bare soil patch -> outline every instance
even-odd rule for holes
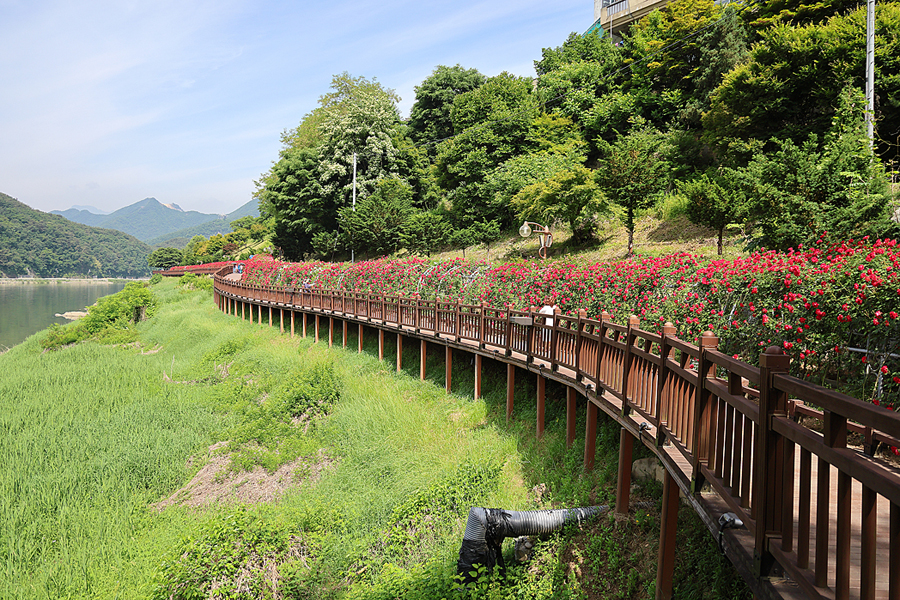
[[[206,464],[200,470],[188,483],[154,506],[158,511],[173,505],[196,507],[222,502],[255,503],[270,502],[278,498],[288,489],[315,483],[323,471],[337,461],[327,456],[322,449],[314,457],[301,457],[271,473],[262,467],[256,467],[252,471],[234,472],[229,471],[231,455],[217,452],[229,442],[218,442],[209,447]]]

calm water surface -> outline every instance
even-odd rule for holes
[[[120,291],[124,288],[126,282],[110,282],[50,281],[48,282],[30,282],[0,283],[0,350],[22,342],[29,336],[55,323],[63,324],[70,321],[54,315],[70,311],[82,311],[101,297]]]

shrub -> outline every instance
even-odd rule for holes
[[[189,272],[179,278],[176,284],[187,289],[208,291],[212,291],[213,287],[213,281],[210,277],[203,275],[199,276],[195,273]]]
[[[92,306],[88,308],[88,314],[78,322],[65,326],[52,326],[41,342],[42,348],[53,349],[87,339],[93,338],[105,343],[123,343],[133,341],[135,335],[132,325],[137,320],[151,316],[156,308],[156,298],[147,286],[139,282],[129,282],[124,289],[117,293],[101,298]]]

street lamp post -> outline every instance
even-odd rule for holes
[[[356,187],[357,165],[357,155],[355,151],[353,154],[353,169],[352,192],[352,211],[355,212],[356,196]],[[351,248],[351,263],[355,262],[355,248]]]
[[[552,234],[548,227],[535,222],[525,221],[519,229],[519,234],[524,238],[529,237],[533,232],[539,234],[540,245],[539,254],[543,260],[547,258],[547,249],[552,245]]]

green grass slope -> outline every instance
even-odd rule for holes
[[[398,374],[392,343],[383,362],[377,360],[376,336],[367,331],[363,353],[356,353],[355,327],[347,351],[303,338],[281,333],[278,312],[270,328],[265,310],[262,325],[219,313],[208,291],[193,291],[168,279],[152,287],[159,303],[154,317],[133,327],[140,342],[117,346],[86,342],[42,354],[39,333],[0,358],[0,598],[458,598],[453,575],[468,508],[472,505],[524,509],[611,503],[614,493],[618,429],[610,422],[601,423],[597,469],[587,474],[581,471],[582,438],[569,450],[565,445],[564,389],[548,386],[547,431],[540,441],[534,438],[534,383],[525,377],[516,384],[516,411],[507,423],[503,366],[486,361],[485,399],[473,402],[469,358],[455,356],[453,395],[444,393],[443,351],[429,347],[426,382],[418,379],[418,343],[404,352],[404,367]],[[504,546],[510,565],[505,576],[486,577],[474,594],[480,598],[644,598],[653,596],[659,485],[638,487],[634,498],[652,503],[626,520],[606,518],[569,529],[538,543],[531,563],[514,564],[509,542]],[[686,508],[682,513],[676,594],[694,598],[748,598],[704,529]],[[206,475],[206,488],[185,485]],[[207,469],[217,463],[225,468],[212,478]],[[278,488],[270,497],[246,498]]]

